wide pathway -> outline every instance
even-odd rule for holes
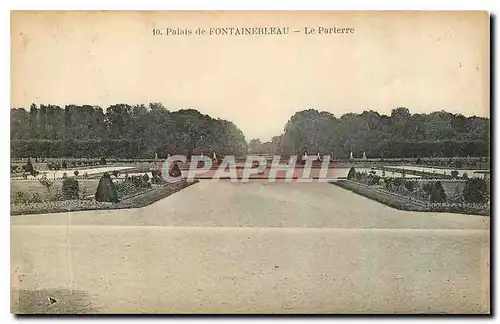
[[[489,311],[489,218],[479,216],[398,211],[330,184],[320,183],[271,183],[255,181],[240,183],[203,181],[143,209],[20,216],[12,217],[11,240],[14,299],[24,311],[125,313],[206,312],[252,313],[257,312],[390,313],[476,313]],[[48,307],[48,295],[58,300],[53,306]]]

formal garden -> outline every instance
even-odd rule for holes
[[[486,215],[490,215],[490,182],[483,178],[469,178],[465,176],[461,178],[448,179],[414,178],[396,177],[385,176],[384,172],[382,176],[376,175],[374,171],[366,172],[358,172],[351,167],[346,180],[337,182],[336,184],[357,193],[399,209],[410,210],[447,212]]]
[[[166,183],[158,167],[150,168],[140,168],[144,173],[138,173],[136,168],[121,172],[117,170],[90,175],[81,175],[78,170],[63,172],[62,178],[50,177],[45,173],[34,169],[30,158],[22,168],[24,176],[21,180],[11,180],[11,215],[49,213],[69,211],[132,208],[145,206],[176,192],[196,182],[188,182],[184,180],[174,183]],[[175,163],[169,172],[172,176],[178,176],[182,173]],[[28,174],[33,177],[26,180]],[[100,165],[104,165],[101,160]]]

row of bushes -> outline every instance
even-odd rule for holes
[[[116,202],[120,199],[134,195],[138,193],[152,188],[152,184],[160,184],[165,181],[161,178],[160,170],[153,170],[151,179],[147,173],[145,173],[141,176],[130,176],[126,175],[125,180],[117,184],[113,183],[110,176],[107,172],[103,174],[96,191],[95,198],[98,201]]]
[[[68,162],[65,160],[61,162],[48,162],[47,166],[49,170],[56,170],[72,168],[79,167],[84,167],[100,165],[105,165],[108,163],[104,157],[98,161],[94,161],[90,160],[86,161],[70,161]],[[25,165],[11,164],[11,173],[19,173],[26,172],[32,174],[34,171],[33,163],[29,157]],[[35,162],[39,162],[35,157]]]
[[[117,185],[113,183],[109,174],[105,172],[100,180],[95,193],[95,200],[101,202],[118,202],[118,198],[132,195],[145,189],[151,188],[151,183],[161,184],[163,180],[159,175],[159,171],[155,171],[152,179],[146,174],[139,176],[127,176],[124,181]],[[55,196],[55,200],[76,200],[80,199],[80,189],[78,180],[73,177],[64,177],[63,179],[61,192]],[[16,204],[19,203],[36,203],[45,201],[40,194],[36,193],[30,198],[25,192],[18,192],[13,198],[12,202]],[[50,196],[55,181],[47,178],[46,176],[42,176],[38,180],[48,191]],[[77,170],[74,175],[78,175]]]
[[[72,161],[66,162],[68,161],[64,160],[61,162],[57,162],[47,163],[48,169],[51,170],[57,170],[70,168],[81,167],[85,167],[102,165],[106,165],[107,163],[106,159],[103,157],[98,161]]]
[[[486,180],[478,178],[467,179],[465,186],[462,192],[457,188],[454,194],[448,198],[443,187],[441,181],[421,181],[409,180],[402,177],[400,178],[384,178],[384,187],[389,191],[427,201],[439,203],[446,202],[459,203],[457,202],[478,203],[486,203],[490,197]],[[350,168],[347,179],[362,183],[370,186],[379,185],[382,178],[374,173],[356,172],[354,168]],[[453,175],[457,176],[458,172]]]
[[[418,158],[415,162],[418,166],[424,164],[427,166],[445,167],[452,168],[456,168],[460,169],[463,168],[480,166],[483,163],[488,163],[488,158],[482,157],[477,159],[470,159],[465,160],[457,159],[449,159],[445,160],[441,159],[422,159]]]

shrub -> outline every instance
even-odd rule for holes
[[[118,178],[119,174],[119,171],[117,170],[113,170],[112,173],[115,178]]]
[[[13,202],[16,204],[22,203],[26,203],[28,200],[27,195],[23,192],[17,192],[14,197]]]
[[[79,175],[79,171],[77,170],[75,170],[74,173],[75,176],[78,176]]]
[[[43,202],[43,200],[40,194],[39,193],[35,193],[28,202],[31,203],[39,203]]]
[[[351,167],[351,168],[348,173],[347,178],[348,179],[354,179],[356,176],[356,172],[354,168],[355,167]]]
[[[138,176],[131,176],[129,179],[130,182],[136,187],[141,187],[142,185],[142,177]]]
[[[177,163],[174,163],[170,169],[169,171],[169,175],[172,177],[178,177],[182,175],[181,171]]]
[[[46,187],[46,188],[50,194],[51,190],[51,189],[54,183],[54,181],[48,179],[46,175],[45,175],[38,179],[39,183]]]
[[[36,177],[39,173],[39,172],[35,170],[33,166],[30,158],[29,157],[27,163],[23,168],[25,172],[27,172],[33,176],[34,177]]]
[[[151,182],[151,183],[156,184],[160,184],[164,181],[163,180],[160,176],[156,175],[152,177]]]
[[[468,179],[468,174],[466,173],[465,172],[462,176],[463,179]]]
[[[462,202],[463,198],[463,193],[458,186],[456,187],[455,187],[453,195],[447,199],[451,202],[458,203]]]
[[[25,171],[31,174],[34,170],[32,163],[30,158],[29,157],[27,163],[25,167]]]
[[[431,202],[442,202],[446,200],[446,195],[440,181],[436,181],[432,189],[430,198]]]
[[[145,182],[148,182],[149,181],[149,177],[147,173],[144,173],[144,175],[142,177]]]
[[[61,165],[62,168],[65,169],[67,168],[67,162],[64,160]]]
[[[95,195],[95,197],[96,201],[103,202],[118,202],[117,191],[115,184],[113,183],[109,174],[109,173],[105,172],[101,178],[98,185]]]
[[[100,160],[100,165],[106,165],[106,163],[107,163],[105,158],[103,156]]]
[[[79,199],[86,200],[90,199],[92,198],[88,196],[88,192],[85,186],[82,186],[80,192],[80,196],[81,198]]]
[[[458,171],[454,170],[452,171],[450,172],[452,173],[450,173],[453,178],[457,178],[458,176]]]
[[[408,191],[413,192],[415,188],[415,182],[413,181],[406,181],[404,184],[405,187]]]
[[[68,177],[68,175],[65,171],[63,174],[63,179],[67,179]]]
[[[423,190],[426,194],[428,196],[430,195],[433,189],[434,185],[434,183],[432,182],[426,182],[428,183],[424,183],[422,187]]]
[[[370,185],[378,185],[381,178],[379,178],[381,177],[373,174],[370,174],[367,179],[367,184]]]
[[[74,178],[66,178],[63,182],[62,187],[62,191],[64,199],[68,200],[71,199],[78,199],[79,197],[79,185],[78,181]]]
[[[487,189],[487,182],[483,179],[477,178],[473,178],[467,180],[463,193],[464,201],[472,203],[482,203],[488,201],[489,195]]]
[[[418,165],[423,163],[422,162],[419,156],[416,161],[417,166]]]
[[[404,179],[402,178],[394,178],[393,184],[395,185],[393,186],[399,187],[403,185],[404,183]]]
[[[152,175],[151,182],[151,183],[156,184],[160,184],[164,181],[163,180],[161,177],[161,171],[156,169],[155,169],[151,170]]]

